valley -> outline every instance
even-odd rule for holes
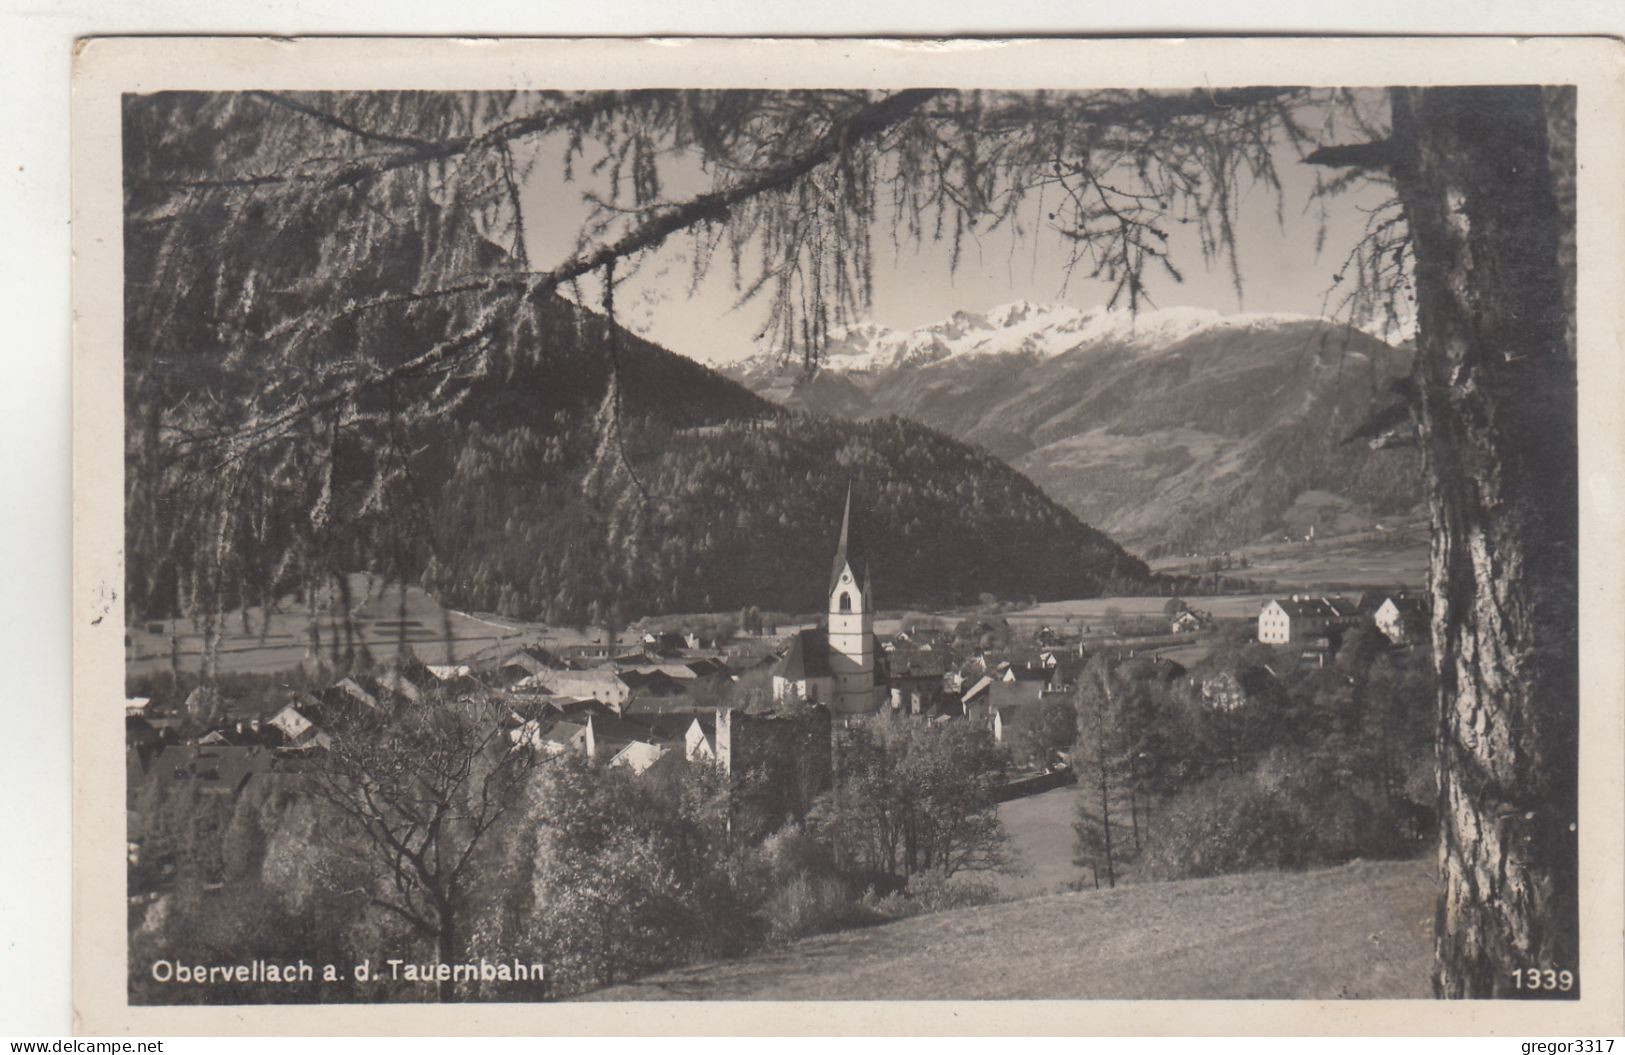
[[[1371,415],[1395,402],[1389,386],[1409,369],[1410,352],[1326,320],[1292,315],[1230,315],[1179,307],[1139,314],[1022,302],[979,313],[960,312],[936,325],[899,333],[870,323],[852,328],[834,344],[821,371],[810,377],[769,357],[752,359],[725,370],[753,391],[784,406],[860,421],[897,414],[984,448],[1020,470],[1063,506],[1144,557],[1231,548],[1283,533],[1344,533],[1411,516],[1421,498],[1420,463],[1412,449],[1374,449],[1348,439]]]

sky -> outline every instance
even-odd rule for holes
[[[1193,227],[1174,227],[1170,254],[1185,280],[1179,283],[1160,273],[1149,276],[1149,296],[1154,307],[1199,307],[1226,313],[1243,311],[1319,315],[1331,313],[1341,293],[1327,296],[1350,251],[1362,236],[1366,210],[1380,205],[1386,196],[1380,188],[1362,187],[1340,195],[1326,220],[1325,243],[1315,246],[1322,217],[1310,199],[1316,172],[1283,143],[1274,151],[1283,192],[1252,186],[1240,204],[1237,228],[1242,291],[1239,297],[1228,264],[1221,259],[1205,265]],[[1065,270],[1066,250],[1060,237],[1027,215],[1025,238],[1002,229],[967,242],[956,269],[946,241],[893,251],[889,235],[875,235],[874,298],[867,319],[895,329],[911,329],[940,321],[961,310],[979,312],[1020,299],[1088,308],[1107,304],[1111,286]],[[768,292],[739,307],[728,263],[720,254],[696,288],[691,289],[690,238],[680,234],[646,257],[636,274],[617,285],[616,314],[622,325],[668,348],[701,361],[727,364],[767,350],[755,339],[768,313]],[[593,177],[578,159],[572,183],[564,181],[561,138],[538,140],[532,147],[522,199],[531,266],[543,270],[569,257],[588,208],[582,196],[607,191],[607,182]],[[663,190],[674,199],[706,189],[696,167],[676,157]],[[598,280],[582,283],[583,296],[596,309],[601,295]]]

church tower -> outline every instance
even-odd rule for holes
[[[876,686],[876,640],[873,629],[874,602],[867,558],[861,539],[852,522],[852,498],[849,484],[839,540],[833,564],[829,588],[828,637],[830,675],[832,680],[831,709],[836,714],[859,714],[872,712],[880,706]]]

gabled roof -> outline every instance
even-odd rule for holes
[[[538,735],[538,740],[556,743],[568,746],[573,744],[586,733],[586,725],[567,721],[558,721]]]
[[[1050,677],[1050,670],[1041,663],[1024,662],[1020,664],[1011,664],[1007,669],[1008,679],[1014,681],[1048,681]]]
[[[792,637],[790,647],[775,673],[788,680],[798,681],[818,677],[830,676],[828,635],[824,628],[808,628],[800,631]]]
[[[867,599],[870,592],[868,558],[861,534],[855,528],[852,521],[852,494],[850,483],[847,492],[840,535],[832,567],[831,576],[827,593],[832,595],[835,591],[843,568],[850,565],[854,578]]]
[[[1428,614],[1431,605],[1422,597],[1412,594],[1388,594],[1383,601],[1390,601],[1402,616],[1422,616]]]
[[[900,650],[892,652],[888,660],[888,670],[892,678],[941,678],[947,670],[947,656],[941,652],[917,650]]]
[[[964,692],[961,697],[962,702],[968,704],[981,695],[987,693],[994,683],[993,678],[984,675]]]
[[[708,736],[714,735],[715,725],[714,718],[702,718],[692,713],[658,714],[639,715],[637,721],[648,726],[654,735],[663,740],[682,740],[696,721],[700,721],[702,730]]]
[[[657,668],[646,672],[634,670],[623,671],[620,675],[621,680],[630,688],[641,692],[659,695],[675,695],[684,692],[683,687],[669,675]]]
[[[1359,611],[1356,605],[1345,598],[1338,596],[1297,596],[1283,598],[1277,598],[1273,601],[1291,618],[1350,618],[1358,615]]]
[[[592,719],[592,728],[595,739],[600,742],[627,743],[637,742],[659,744],[681,739],[686,728],[686,722],[682,730],[666,734],[641,721],[634,721],[618,717],[601,717],[595,714]]]

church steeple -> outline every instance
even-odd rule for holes
[[[833,594],[839,582],[843,569],[850,567],[854,580],[858,582],[866,595],[869,591],[869,572],[867,556],[860,533],[854,525],[852,514],[852,485],[848,484],[839,539],[833,563],[828,593]]]
[[[827,630],[829,668],[832,681],[831,705],[834,712],[847,714],[868,713],[879,707],[876,686],[876,640],[873,629],[874,601],[871,588],[869,563],[861,535],[853,516],[852,489],[849,483],[828,593],[829,606]]]

